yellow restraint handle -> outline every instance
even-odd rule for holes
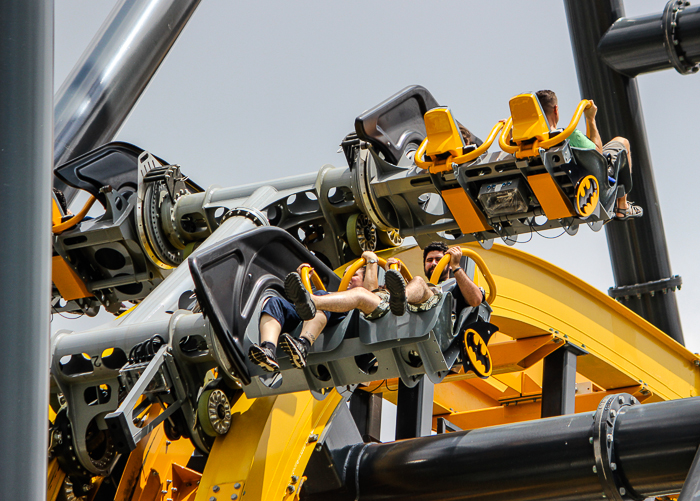
[[[357,270],[366,265],[365,258],[360,258],[349,266],[344,274],[338,289],[338,291],[344,291],[348,288],[350,281]],[[398,260],[401,264],[401,273],[406,282],[410,282],[413,278],[410,272],[403,262],[399,258]],[[378,265],[386,269],[387,263],[385,259],[378,257]],[[395,264],[391,264],[390,269],[397,269],[399,265]]]
[[[52,231],[55,235],[62,232],[73,227],[84,218],[96,200],[95,196],[91,196],[87,201],[83,208],[75,215],[70,219],[62,223],[56,225],[52,227]]]
[[[311,281],[312,281],[317,290],[326,290],[325,287],[320,278],[313,270],[314,269],[310,267],[306,266],[301,269],[301,279],[304,286],[310,293],[314,292],[312,290]]]
[[[546,149],[556,145],[562,142],[570,136],[574,131],[583,114],[584,110],[588,109],[591,105],[590,100],[582,100],[578,105],[571,121],[567,127],[559,134],[549,139],[534,144],[532,148],[539,147]],[[509,117],[505,125],[503,133],[499,139],[499,145],[503,151],[513,154],[519,151],[521,147],[511,145],[506,142],[507,137],[512,125],[512,117]],[[587,123],[587,134],[590,138],[590,128]]]
[[[492,129],[486,140],[482,145],[471,151],[463,155],[452,158],[451,163],[463,164],[477,158],[488,150],[495,140],[499,132],[504,126],[506,120],[500,120]],[[414,161],[417,166],[422,169],[428,169],[433,162],[422,160],[428,143],[428,138],[426,137],[423,141],[414,155]]]
[[[452,159],[452,163],[463,164],[477,158],[489,149],[504,126],[506,121],[501,119],[492,129],[486,140],[482,145],[471,151],[465,154]]]
[[[487,298],[487,302],[492,305],[497,296],[497,291],[495,282],[487,266],[479,254],[470,249],[462,248],[462,255],[470,258],[475,261],[475,262],[484,276],[489,287],[489,293]],[[449,254],[445,254],[436,267],[430,279],[431,283],[436,284],[438,283],[443,271],[451,259]]]

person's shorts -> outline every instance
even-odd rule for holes
[[[267,314],[275,319],[281,325],[283,333],[291,333],[302,321],[295,309],[294,304],[283,298],[273,296],[266,301],[262,309],[261,313]],[[324,311],[329,325],[336,324],[346,317],[347,313],[333,313]],[[313,295],[327,295],[328,291],[316,291]]]
[[[378,319],[386,315],[390,308],[389,299],[390,299],[390,295],[388,291],[383,289],[379,289],[372,292],[379,297],[380,301],[379,305],[368,315],[364,316],[368,320],[373,320]]]
[[[437,306],[440,301],[442,297],[443,293],[438,287],[429,283],[428,286],[434,294],[425,301],[419,304],[415,305],[409,303],[407,306],[408,311],[417,313],[429,310]]]
[[[612,168],[621,152],[626,150],[625,146],[621,142],[613,140],[607,143],[603,146],[603,154],[606,158],[608,163],[608,175],[613,176]]]

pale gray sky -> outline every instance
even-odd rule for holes
[[[550,88],[558,93],[563,118],[571,115],[580,98],[563,5],[557,0],[421,1],[254,1],[203,0],[116,139],[138,145],[182,167],[199,185],[231,186],[318,170],[323,164],[345,165],[344,156],[335,152],[346,133],[352,131],[355,117],[409,84],[419,84],[428,88],[440,104],[450,106],[455,116],[480,137],[485,137],[495,121],[508,116],[508,99],[521,92]],[[696,326],[700,320],[700,267],[695,256],[699,240],[694,226],[692,205],[699,177],[695,152],[698,128],[700,76],[681,76],[672,69],[638,78],[673,272],[683,277],[683,290],[677,293],[687,346],[692,351],[700,351],[700,334]],[[536,235],[518,248],[542,257],[605,291],[613,284],[605,234],[582,227],[577,235],[548,241]],[[55,89],[59,87],[116,2],[112,0],[56,0]],[[665,0],[627,0],[627,16],[662,12]],[[55,319],[51,327],[82,330],[84,323]]]

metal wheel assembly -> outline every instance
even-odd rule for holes
[[[223,391],[218,389],[204,391],[201,395],[198,404],[198,419],[203,431],[208,435],[214,437],[218,435],[225,435],[231,427],[231,412],[229,400]]]
[[[359,256],[365,251],[374,251],[377,247],[377,230],[368,216],[362,213],[356,213],[349,218],[346,227],[346,231],[348,243],[353,253]]]

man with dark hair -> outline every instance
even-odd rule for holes
[[[631,153],[629,141],[625,138],[617,136],[603,146],[595,118],[598,108],[591,99],[591,106],[583,112],[591,135],[590,139],[576,128],[568,139],[572,147],[584,149],[595,149],[606,157],[609,165],[613,165],[617,157],[622,151],[626,151],[628,156],[630,173],[632,166]],[[540,90],[536,94],[545,114],[550,130],[555,130],[559,119],[558,98],[552,90]],[[615,219],[620,220],[641,217],[644,209],[627,201],[626,194],[616,200]]]
[[[426,246],[423,251],[424,267],[425,276],[429,279],[440,261],[446,254],[450,254],[450,265],[445,267],[443,272],[438,282],[441,283],[447,280],[451,270],[456,281],[457,286],[452,292],[456,302],[455,306],[457,312],[468,305],[474,307],[478,306],[484,299],[484,290],[476,285],[469,277],[460,265],[462,254],[461,246],[454,246],[450,248],[443,242],[435,241]]]

